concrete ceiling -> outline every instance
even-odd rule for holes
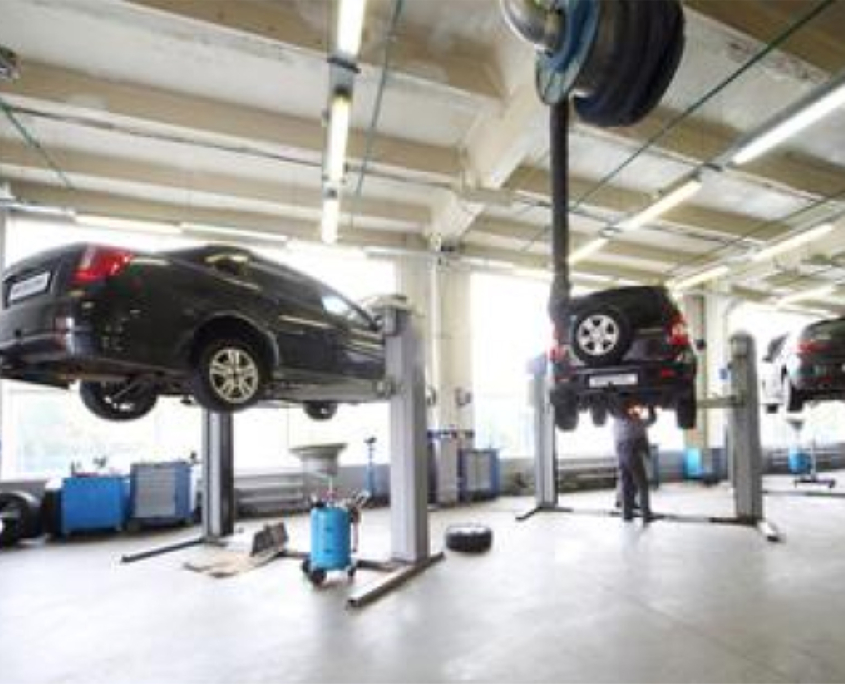
[[[0,43],[20,53],[21,79],[0,85],[0,95],[20,124],[47,152],[59,175],[6,117],[0,117],[0,173],[20,200],[124,216],[266,229],[317,240],[328,67],[326,61],[335,3],[319,0],[0,0]],[[354,103],[349,175],[340,243],[426,250],[433,234],[457,243],[464,255],[534,267],[548,266],[549,176],[547,113],[534,94],[531,50],[511,36],[501,20],[497,0],[405,0],[392,42],[387,40],[394,0],[370,0]],[[775,0],[737,3],[733,0],[686,0],[688,47],[677,77],[658,110],[635,128],[603,131],[575,120],[571,138],[574,245],[583,244],[610,224],[646,206],[655,195],[723,153],[770,118],[845,68],[845,3],[833,3],[718,94],[697,105],[707,92],[732,76],[769,43],[821,3],[817,0]],[[705,187],[694,199],[638,231],[624,235],[577,267],[578,272],[651,282],[693,273],[715,263],[729,263],[736,291],[786,293],[843,275],[840,268],[809,267],[808,262],[845,251],[845,220],[833,234],[779,261],[749,266],[749,250],[845,211],[845,112],[840,111],[751,165],[705,176]],[[390,63],[377,129],[370,127],[388,44]],[[361,197],[354,199],[366,148],[372,148]],[[489,189],[483,201],[453,191],[466,185]]]

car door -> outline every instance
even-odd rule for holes
[[[267,321],[278,346],[281,359],[281,365],[284,369],[323,374],[334,372],[335,359],[336,335],[331,322],[326,320],[317,285],[311,278],[272,263],[256,260],[252,266],[252,278],[262,289],[262,295],[272,302],[272,309]]]

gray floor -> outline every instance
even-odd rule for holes
[[[345,580],[315,592],[302,578],[295,562],[283,561],[229,580],[214,580],[182,570],[181,561],[203,554],[201,549],[123,567],[116,562],[120,553],[163,539],[115,538],[53,543],[0,553],[0,681],[5,684],[24,682],[211,682],[352,681],[383,682],[460,681],[714,681],[845,681],[845,501],[770,497],[767,512],[788,538],[776,546],[745,529],[657,523],[646,529],[614,519],[546,514],[517,525],[512,514],[531,502],[507,498],[493,504],[435,513],[432,523],[436,541],[449,521],[476,520],[492,524],[497,534],[494,551],[483,558],[453,555],[399,592],[356,614],[344,609]],[[656,497],[657,510],[729,513],[729,491],[677,486],[663,489]],[[376,556],[387,548],[385,512],[366,514],[363,532],[367,552]],[[566,497],[579,504],[605,506],[613,495],[606,492]],[[291,521],[294,541],[303,540],[304,518]]]

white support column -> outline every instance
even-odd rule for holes
[[[732,454],[736,516],[742,520],[757,522],[763,520],[762,471],[762,451],[760,437],[758,384],[756,351],[753,337],[744,331],[730,336],[731,358],[731,381],[734,395],[740,399],[740,405],[729,410],[729,441]]]
[[[7,235],[10,224],[10,218],[8,210],[0,207],[0,271],[5,270],[6,263],[7,241]],[[3,438],[5,433],[0,438],[0,479],[3,475],[4,465],[4,459],[6,452],[6,442]],[[0,388],[0,430],[2,430],[4,413],[3,396],[2,388]],[[0,299],[0,309],[3,305],[2,299]]]
[[[470,399],[473,385],[471,349],[471,339],[470,271],[447,264],[438,264],[433,267],[432,280],[432,319],[435,380],[438,397],[433,424],[440,428],[456,428],[470,431],[474,425],[474,410]]]

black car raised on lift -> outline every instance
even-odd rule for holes
[[[554,384],[551,395],[557,427],[568,432],[577,427],[580,410],[589,410],[596,425],[604,425],[608,415],[618,415],[630,404],[674,409],[679,428],[690,429],[695,428],[697,407],[695,392],[697,361],[683,316],[666,288],[658,286],[637,286],[611,289],[572,299],[569,305],[569,333],[566,339],[556,339],[550,355],[554,374]]]
[[[800,412],[806,403],[824,400],[845,400],[845,317],[814,322],[793,333],[779,336],[770,341],[764,358],[761,372],[762,388],[762,401],[768,413],[776,413],[780,406],[787,412]]]
[[[80,244],[44,252],[11,266],[3,275],[3,309],[0,313],[1,377],[66,388],[77,381],[84,404],[98,416],[112,420],[131,420],[149,413],[160,395],[191,396],[203,407],[216,412],[240,411],[262,400],[300,401],[311,418],[324,419],[334,416],[338,399],[373,398],[384,376],[384,343],[377,322],[366,312],[316,279],[237,247],[215,245],[160,253],[146,253],[93,244]]]

